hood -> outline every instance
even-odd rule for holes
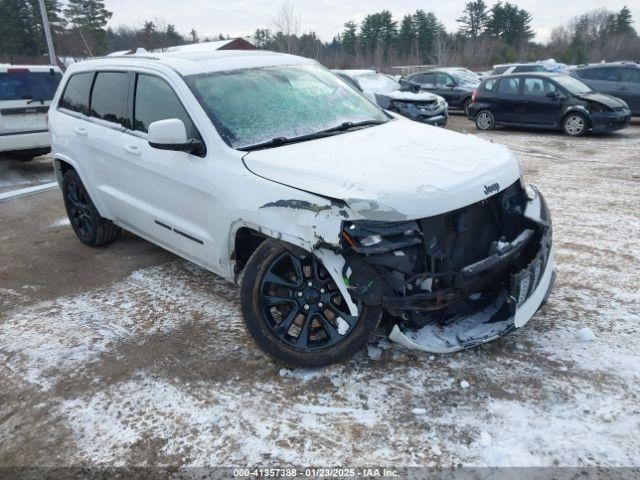
[[[585,101],[596,102],[602,104],[612,109],[623,107],[627,107],[627,104],[622,99],[612,96],[600,93],[593,92],[581,95],[577,97]]]
[[[417,93],[406,91],[396,90],[396,91],[385,93],[379,93],[375,95],[386,97],[392,100],[414,102],[432,102],[437,100],[441,98],[441,97],[432,93],[426,92],[421,92]]]
[[[517,181],[520,175],[519,162],[506,147],[485,141],[475,136],[461,134],[400,118],[385,124],[306,142],[250,152],[244,156],[244,163],[250,171],[264,178],[302,190],[345,201],[355,213],[366,219],[391,221],[423,218],[447,212],[479,201],[502,190]]]

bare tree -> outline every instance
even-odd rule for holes
[[[277,37],[281,44],[281,51],[288,53],[295,53],[296,44],[296,40],[300,31],[301,25],[301,14],[298,13],[290,0],[283,0],[280,6],[277,16],[273,21],[273,26],[277,33]]]

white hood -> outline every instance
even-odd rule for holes
[[[372,220],[389,220],[418,219],[443,213],[477,202],[502,190],[518,180],[520,173],[519,161],[505,146],[487,142],[471,135],[460,134],[412,121],[399,118],[386,124],[349,132],[326,138],[251,152],[245,156],[245,163],[252,172],[265,178],[299,189],[344,201],[364,218]]]
[[[396,91],[385,93],[380,93],[379,95],[385,96],[393,100],[406,101],[422,101],[431,102],[443,97],[427,92],[422,92],[416,93],[408,91],[404,91],[396,90]]]

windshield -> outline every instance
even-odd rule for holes
[[[400,89],[400,84],[395,80],[387,75],[379,74],[370,74],[366,75],[360,75],[356,77],[357,80],[364,92],[379,94],[389,93]]]
[[[453,75],[457,77],[461,82],[466,83],[476,84],[480,82],[480,77],[475,73],[468,70],[457,70],[453,72]]]
[[[389,119],[380,109],[323,67],[316,65],[298,65],[248,69],[200,74],[186,77],[186,82],[207,113],[222,137],[232,147],[238,149],[282,138],[288,139],[309,135],[347,123],[384,122]]]
[[[61,73],[37,72],[29,72],[22,71],[14,72],[0,73],[0,101],[19,100],[51,100],[55,93],[58,85],[61,79]]]
[[[592,91],[591,88],[582,82],[572,77],[563,75],[561,76],[554,77],[555,81],[571,93],[577,95],[588,93]]]

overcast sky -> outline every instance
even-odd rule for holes
[[[116,27],[122,24],[141,26],[144,20],[156,18],[175,25],[178,30],[184,34],[195,28],[201,37],[218,35],[241,36],[251,35],[257,27],[271,27],[280,6],[279,0],[104,0],[106,7],[114,13],[109,25]],[[300,17],[303,31],[315,30],[323,40],[328,40],[341,31],[345,22],[349,20],[361,21],[366,14],[389,9],[397,19],[420,8],[435,13],[451,32],[457,29],[456,21],[464,8],[465,0],[347,0],[290,0]],[[640,30],[640,0],[511,0],[515,4],[531,12],[533,16],[533,27],[537,34],[536,41],[547,41],[552,27],[565,23],[575,16],[593,9],[605,7],[616,11],[626,4],[631,10],[636,21],[635,28]],[[485,0],[489,6],[496,2],[492,0]]]

